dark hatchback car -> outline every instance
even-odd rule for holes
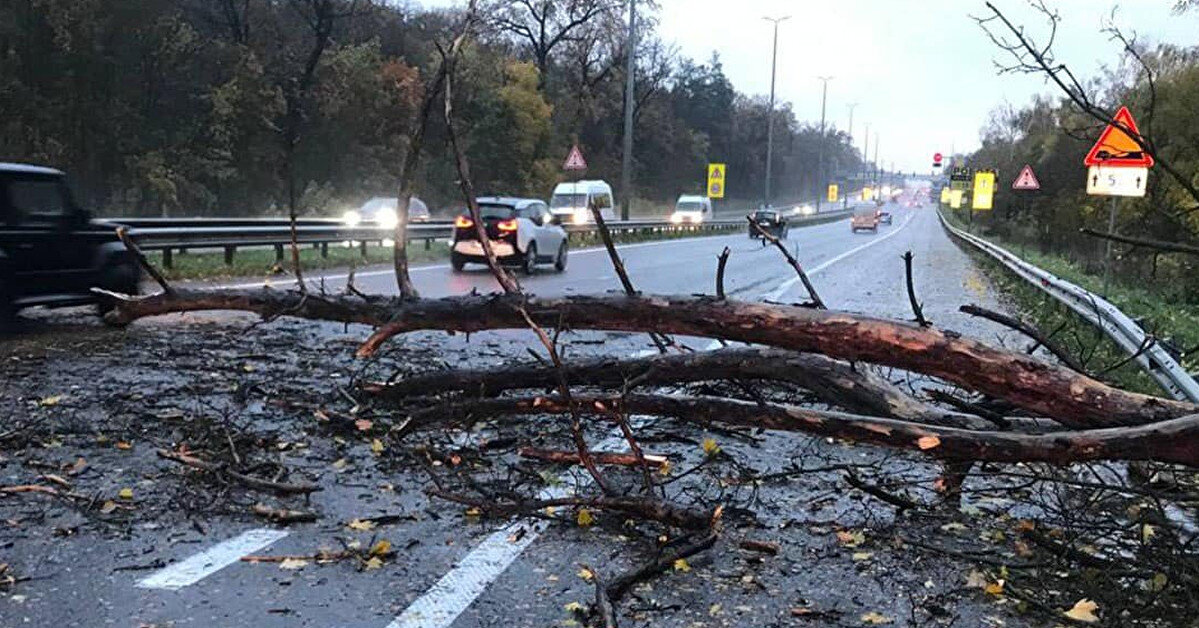
[[[75,202],[62,171],[43,167],[0,162],[0,329],[11,328],[16,310],[37,305],[56,307],[100,303],[101,312],[106,308],[90,290],[94,287],[129,294],[137,294],[141,270],[115,234],[116,225],[92,221],[91,216]]]
[[[787,220],[780,211],[772,209],[759,209],[752,214],[752,221],[758,225],[763,230],[778,238],[783,239],[787,238],[788,227]],[[760,230],[749,224],[749,238],[762,238]]]

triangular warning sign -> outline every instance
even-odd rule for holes
[[[1148,154],[1142,148],[1125,129],[1140,137],[1136,123],[1127,107],[1122,106],[1115,115],[1113,123],[1107,126],[1096,143],[1091,149],[1084,160],[1084,166],[1149,167],[1154,165],[1154,159]]]
[[[710,178],[719,180],[724,178],[723,172],[719,166],[714,166],[710,174]]]
[[[563,170],[583,170],[587,169],[587,165],[581,152],[578,145],[573,145],[563,165]]]
[[[1022,169],[1012,185],[1012,190],[1040,190],[1040,185],[1038,180],[1030,166],[1026,164]]]

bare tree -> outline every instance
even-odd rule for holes
[[[540,85],[544,87],[551,53],[562,44],[577,40],[583,27],[598,17],[609,14],[619,15],[622,3],[617,0],[493,0],[487,13],[491,15],[492,24],[501,31],[509,33],[528,46],[540,74]]]

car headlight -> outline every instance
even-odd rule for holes
[[[683,220],[683,216],[677,213],[672,213],[670,217],[670,221],[674,224],[680,224]]]
[[[394,229],[398,223],[398,217],[396,211],[392,209],[382,209],[376,213],[376,223],[381,227],[388,229]]]
[[[588,220],[588,213],[586,209],[576,209],[573,213],[572,219],[574,224],[585,224]]]
[[[358,211],[348,210],[342,216],[342,222],[347,226],[352,227],[356,227],[360,224],[362,219]]]

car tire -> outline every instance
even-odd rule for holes
[[[453,272],[458,273],[463,271],[465,266],[466,261],[456,253],[451,253],[451,265]]]
[[[554,267],[557,272],[562,272],[567,268],[568,247],[567,243],[564,239],[560,246],[555,260]]]
[[[523,259],[522,270],[525,275],[532,275],[536,273],[537,257],[537,248],[535,242],[530,242]]]

